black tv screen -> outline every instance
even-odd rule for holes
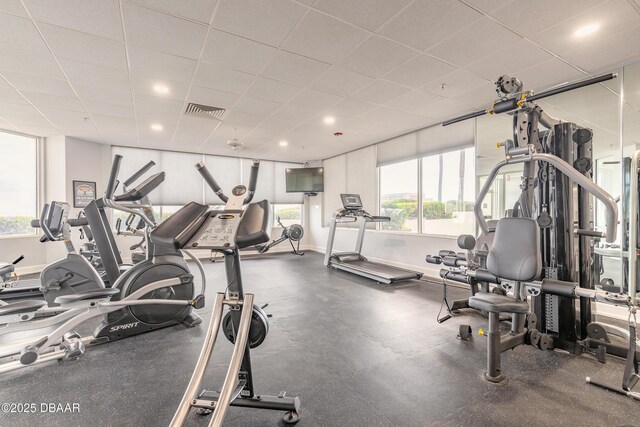
[[[290,168],[286,169],[286,192],[294,192],[315,193],[324,191],[323,171],[323,167],[318,167],[314,168]]]

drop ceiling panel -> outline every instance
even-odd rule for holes
[[[123,41],[123,35],[119,3],[115,0],[67,0],[63,1],[53,0],[25,0],[24,2],[31,15],[35,19],[43,21],[62,27],[66,27],[83,32],[117,40]]]
[[[130,45],[128,47],[129,69],[137,74],[154,77],[185,83],[190,83],[192,79],[196,66],[197,62],[193,60],[178,56]]]
[[[385,102],[385,105],[407,111],[417,113],[442,100],[442,97],[418,90],[417,89]]]
[[[217,0],[192,0],[186,1],[164,0],[132,0],[132,2],[151,8],[165,12],[174,15],[207,24],[210,22]]]
[[[525,84],[525,88],[540,91],[566,82],[584,79],[588,76],[575,68],[558,59],[554,58],[551,60],[536,64],[531,67],[518,71],[516,75]]]
[[[239,95],[234,93],[196,86],[192,86],[187,101],[190,102],[211,106],[228,109],[239,99]]]
[[[282,106],[282,103],[275,102],[247,96],[243,96],[240,100],[236,105],[235,104],[232,110],[246,113],[262,115],[263,116],[269,116]]]
[[[374,31],[409,4],[412,0],[351,0],[347,1],[341,0],[317,0],[314,7],[329,14],[370,30]]]
[[[381,104],[410,91],[412,89],[384,80],[379,79],[352,95],[354,99]]]
[[[364,40],[368,36],[367,32],[354,26],[317,12],[311,11],[302,20],[283,45],[285,50],[332,64],[337,62]]]
[[[283,103],[288,101],[303,89],[303,86],[260,77],[253,84],[245,94],[254,97]]]
[[[352,99],[344,99],[344,100],[331,107],[326,109],[327,113],[329,113],[346,116],[356,116],[365,112],[371,110],[376,107],[376,105],[368,102]]]
[[[262,73],[263,76],[301,85],[307,85],[315,80],[325,71],[331,66],[329,64],[282,50],[278,51],[267,65]]]
[[[363,43],[341,62],[344,67],[356,72],[374,77],[379,77],[390,72],[410,59],[418,54],[416,51],[389,40],[376,36],[372,36]]]
[[[224,117],[225,121],[229,121],[247,126],[256,126],[265,120],[268,116],[256,114],[249,113],[233,109]]]
[[[565,59],[589,72],[594,72],[601,71],[607,64],[622,63],[628,62],[624,58],[634,57],[640,53],[640,26],[636,26],[625,31],[604,39],[601,39],[589,45],[568,52],[563,55]]]
[[[35,92],[22,91],[22,93],[27,99],[30,102],[38,109],[49,108],[58,108],[64,110],[84,112],[85,108],[77,97],[66,97]]]
[[[379,33],[404,44],[424,51],[442,40],[450,34],[463,28],[482,17],[481,13],[458,1],[444,0],[417,0],[392,19],[381,28]]]
[[[213,25],[215,28],[274,46],[279,46],[291,31],[306,11],[306,7],[289,0],[256,1],[248,0],[220,0]]]
[[[445,63],[435,58],[425,55],[419,55],[385,76],[385,79],[410,87],[417,88],[439,77],[449,73],[455,70],[453,66]]]
[[[567,19],[583,11],[602,3],[604,0],[538,0],[534,1],[514,1],[502,7],[491,12],[491,15],[500,21],[514,28],[521,34],[530,36],[551,26]]]
[[[497,96],[495,89],[495,84],[491,83],[487,83],[487,84],[455,96],[452,99],[470,107],[477,109],[482,108],[488,108],[492,102]]]
[[[105,89],[111,89],[121,91],[130,91],[129,73],[122,70],[69,60],[67,59],[60,59],[59,61],[61,66],[69,80],[72,84],[76,83],[86,85],[96,86]]]
[[[468,26],[442,41],[428,50],[427,53],[450,63],[460,66],[465,66],[486,56],[498,50],[501,50],[513,45],[522,39],[521,37],[492,20],[485,17]]]
[[[186,83],[172,81],[141,75],[132,72],[130,73],[131,85],[133,94],[142,94],[177,100],[184,100],[187,94],[190,85]],[[165,86],[169,89],[168,93],[159,95],[154,90],[154,85],[161,84]]]
[[[210,64],[254,74],[258,74],[267,63],[276,51],[273,47],[231,34],[213,29],[209,33],[201,59]]]
[[[486,85],[489,81],[463,69],[457,69],[457,70],[442,76],[421,87],[421,89],[442,97],[449,98],[471,90],[481,86]]]
[[[60,69],[53,56],[47,53],[38,53],[27,51],[14,49],[0,45],[0,71],[5,70],[29,74],[33,74],[56,79],[64,80],[65,78]]]
[[[90,115],[96,114],[120,117],[131,119],[134,119],[134,109],[130,106],[125,106],[121,105],[109,104],[93,101],[88,101],[84,100],[83,103]]]
[[[502,7],[515,0],[464,0],[464,2],[477,9],[483,12],[490,12],[497,9]]]
[[[127,41],[133,44],[171,54],[193,59],[198,59],[207,34],[206,26],[127,3],[124,3],[124,21]]]
[[[487,56],[482,59],[464,67],[466,69],[481,77],[494,81],[501,75],[505,74],[509,74],[513,75],[517,70],[527,68],[541,62],[549,61],[554,57],[527,40],[522,40],[511,47],[503,50],[497,51]],[[513,52],[518,52],[518,61],[513,61]]]
[[[471,111],[471,109],[466,105],[454,100],[445,99],[428,107],[421,113],[432,118],[436,121],[442,121]]]
[[[2,13],[0,13],[0,44],[12,48],[47,54],[48,50],[46,44],[38,32],[36,27],[33,22],[29,19]]]
[[[640,19],[635,9],[626,0],[611,0],[605,2],[531,37],[533,41],[554,52],[561,55],[569,51],[587,46],[607,37],[617,34],[631,27],[640,25]],[[575,34],[576,30],[595,23],[599,26],[598,30],[591,34],[580,37]]]
[[[0,78],[0,103],[10,103],[27,104],[28,102],[22,95],[7,83],[4,79]]]
[[[15,119],[19,119],[23,122],[28,122],[31,118],[38,119],[42,118],[42,116],[32,105],[24,104],[19,104],[3,102],[0,105],[0,117],[1,117],[9,121],[13,118]]]
[[[81,100],[87,103],[95,102],[119,106],[132,107],[132,93],[129,91],[121,91],[111,90],[89,85],[74,84],[74,88]]]
[[[40,76],[6,71],[2,71],[0,74],[9,81],[9,83],[19,91],[26,91],[44,93],[61,96],[74,97],[75,95],[71,87],[66,81],[62,80],[52,79]]]
[[[94,126],[88,114],[84,112],[68,111],[55,108],[42,108],[40,110],[44,116],[48,119],[57,127],[63,129],[81,129]]]
[[[137,119],[159,123],[170,123],[174,124],[177,123],[183,110],[184,102],[175,100],[144,95],[135,94],[134,97],[134,107]]]
[[[333,66],[318,79],[310,85],[311,88],[341,96],[349,96],[376,80],[369,76],[348,70],[339,66]]]
[[[9,14],[25,17],[28,17],[28,15],[22,4],[20,0],[3,0],[0,4],[0,12],[5,12]]]
[[[128,67],[125,51],[125,45],[121,42],[92,35],[65,28],[43,23],[38,23],[38,26],[55,56],[59,58],[63,58],[126,71]]]
[[[212,89],[223,90],[223,91],[241,94],[246,91],[249,86],[254,82],[255,76],[247,73],[223,68],[204,63],[200,63],[194,77],[194,84]]]
[[[312,110],[318,111],[335,104],[342,100],[343,98],[335,95],[310,89],[305,89],[303,91],[290,101],[290,104]]]

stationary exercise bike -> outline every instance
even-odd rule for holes
[[[224,211],[210,210],[207,206],[192,202],[159,225],[151,234],[151,239],[155,244],[172,245],[177,248],[198,248],[212,250],[223,254],[228,285],[224,292],[217,293],[211,320],[203,346],[191,379],[176,413],[170,425],[174,427],[183,426],[192,407],[199,408],[201,414],[213,413],[209,426],[221,426],[229,406],[287,411],[282,419],[285,424],[293,424],[299,421],[300,402],[298,397],[290,398],[283,391],[277,396],[258,394],[254,388],[250,349],[258,346],[265,339],[268,329],[267,318],[259,307],[253,304],[253,294],[244,292],[243,288],[239,250],[267,242],[270,238],[271,223],[269,202],[265,200],[250,204],[258,173],[258,162],[253,162],[248,192],[243,185],[234,186],[231,197],[226,196],[202,163],[197,164],[197,168],[214,191],[226,205]],[[219,392],[201,390],[201,383],[212,354],[223,317],[223,308],[226,304],[231,321],[231,336],[227,336],[234,344],[234,349],[223,385]],[[248,204],[243,212],[243,204]]]
[[[280,217],[277,217],[277,221],[282,229],[281,237],[269,243],[265,243],[260,245],[256,245],[255,249],[261,254],[266,252],[273,247],[286,240],[288,240],[292,248],[291,254],[304,255],[304,252],[299,250],[300,242],[304,234],[304,230],[302,226],[298,224],[294,224],[286,227],[282,224]],[[294,246],[294,242],[298,243]]]

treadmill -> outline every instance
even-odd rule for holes
[[[391,217],[381,216],[373,216],[364,210],[359,194],[340,194],[343,208],[336,211],[332,216],[324,261],[324,265],[328,267],[346,271],[355,274],[386,284],[392,284],[396,282],[421,278],[423,273],[409,270],[367,260],[361,253],[365,231],[368,223],[377,222],[389,222]],[[361,221],[358,235],[354,252],[332,252],[336,229],[338,223],[356,222]]]

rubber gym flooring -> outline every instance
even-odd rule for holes
[[[270,332],[264,344],[251,352],[258,393],[276,395],[283,390],[300,397],[302,405],[300,426],[393,426],[578,425],[609,426],[638,425],[638,402],[584,383],[586,375],[620,382],[623,364],[613,359],[602,365],[592,357],[535,350],[531,347],[520,347],[503,355],[503,371],[509,380],[497,386],[481,379],[485,364],[486,339],[476,335],[471,343],[455,339],[459,323],[470,323],[477,329],[486,323],[480,315],[457,316],[443,324],[435,323],[442,297],[442,286],[422,281],[387,287],[347,273],[325,269],[319,253],[308,252],[303,258],[287,254],[267,254],[262,257],[243,260],[245,290],[255,293],[257,304],[270,303],[266,310],[273,315]],[[1,375],[0,403],[79,403],[79,413],[54,413],[14,414],[0,413],[0,426],[167,426],[189,380],[204,337],[211,310],[208,306],[202,312],[205,323],[193,329],[176,327],[88,349],[82,360],[60,363],[48,363]],[[224,425],[241,427],[282,425],[282,412],[231,407]],[[205,383],[216,389],[225,373],[232,345],[220,334],[219,350],[215,352]],[[225,288],[224,264],[204,262],[209,276],[208,296]],[[192,413],[188,425],[206,426],[210,418]],[[466,296],[466,291],[450,288],[450,296]]]

